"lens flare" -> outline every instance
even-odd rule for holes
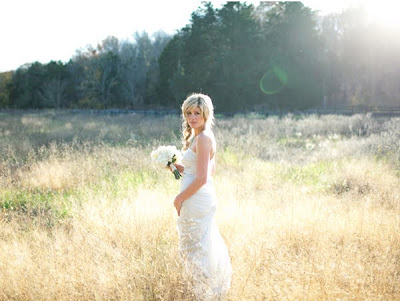
[[[278,93],[287,85],[288,77],[287,72],[283,69],[277,66],[273,66],[270,70],[266,72],[260,80],[259,84],[260,88],[261,91],[266,94],[274,94]]]

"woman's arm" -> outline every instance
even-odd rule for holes
[[[214,176],[216,172],[216,163],[215,158],[212,166],[212,170],[211,174]],[[214,155],[215,157],[215,154]]]
[[[197,137],[196,147],[197,167],[197,171],[195,179],[189,184],[187,188],[177,195],[175,199],[174,204],[177,209],[179,216],[180,214],[180,208],[182,203],[187,199],[193,195],[207,182],[208,176],[208,163],[210,154],[212,147],[212,142],[211,138],[206,135],[202,134]]]

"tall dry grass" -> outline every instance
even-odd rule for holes
[[[219,201],[216,219],[229,249],[234,272],[228,300],[395,300],[400,298],[400,238],[399,119],[376,119],[367,115],[349,116],[309,116],[259,119],[254,116],[218,120],[215,131],[219,145],[217,156],[218,166],[215,182]],[[0,300],[192,300],[190,285],[182,276],[177,253],[176,215],[171,202],[180,187],[169,173],[155,169],[149,160],[150,151],[160,144],[179,144],[179,119],[175,117],[102,116],[49,112],[39,115],[21,113],[0,116],[1,133],[0,188]]]

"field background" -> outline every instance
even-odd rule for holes
[[[335,115],[290,115],[267,118],[251,114],[229,118],[218,118],[215,130],[218,146],[215,182],[219,201],[216,218],[219,228],[229,248],[234,272],[228,300],[400,300],[400,118],[375,118],[370,115],[339,116]],[[179,116],[103,115],[79,114],[60,111],[42,111],[38,113],[18,112],[0,114],[0,300],[191,300],[190,285],[181,275],[177,252],[176,214],[172,202],[179,189],[179,184],[167,170],[159,170],[150,162],[150,152],[160,144],[180,145]]]

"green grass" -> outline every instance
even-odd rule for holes
[[[72,194],[65,192],[34,190],[18,190],[14,189],[12,190],[4,190],[0,192],[0,208],[7,211],[12,212],[25,213],[33,217],[41,215],[52,215],[55,221],[71,216],[71,207],[72,203],[71,198]]]
[[[327,180],[338,164],[337,162],[327,161],[319,161],[321,162],[312,163],[305,165],[298,165],[285,167],[281,169],[280,174],[283,181],[289,181],[296,184],[301,185],[311,186],[317,188],[321,188],[325,186]]]

